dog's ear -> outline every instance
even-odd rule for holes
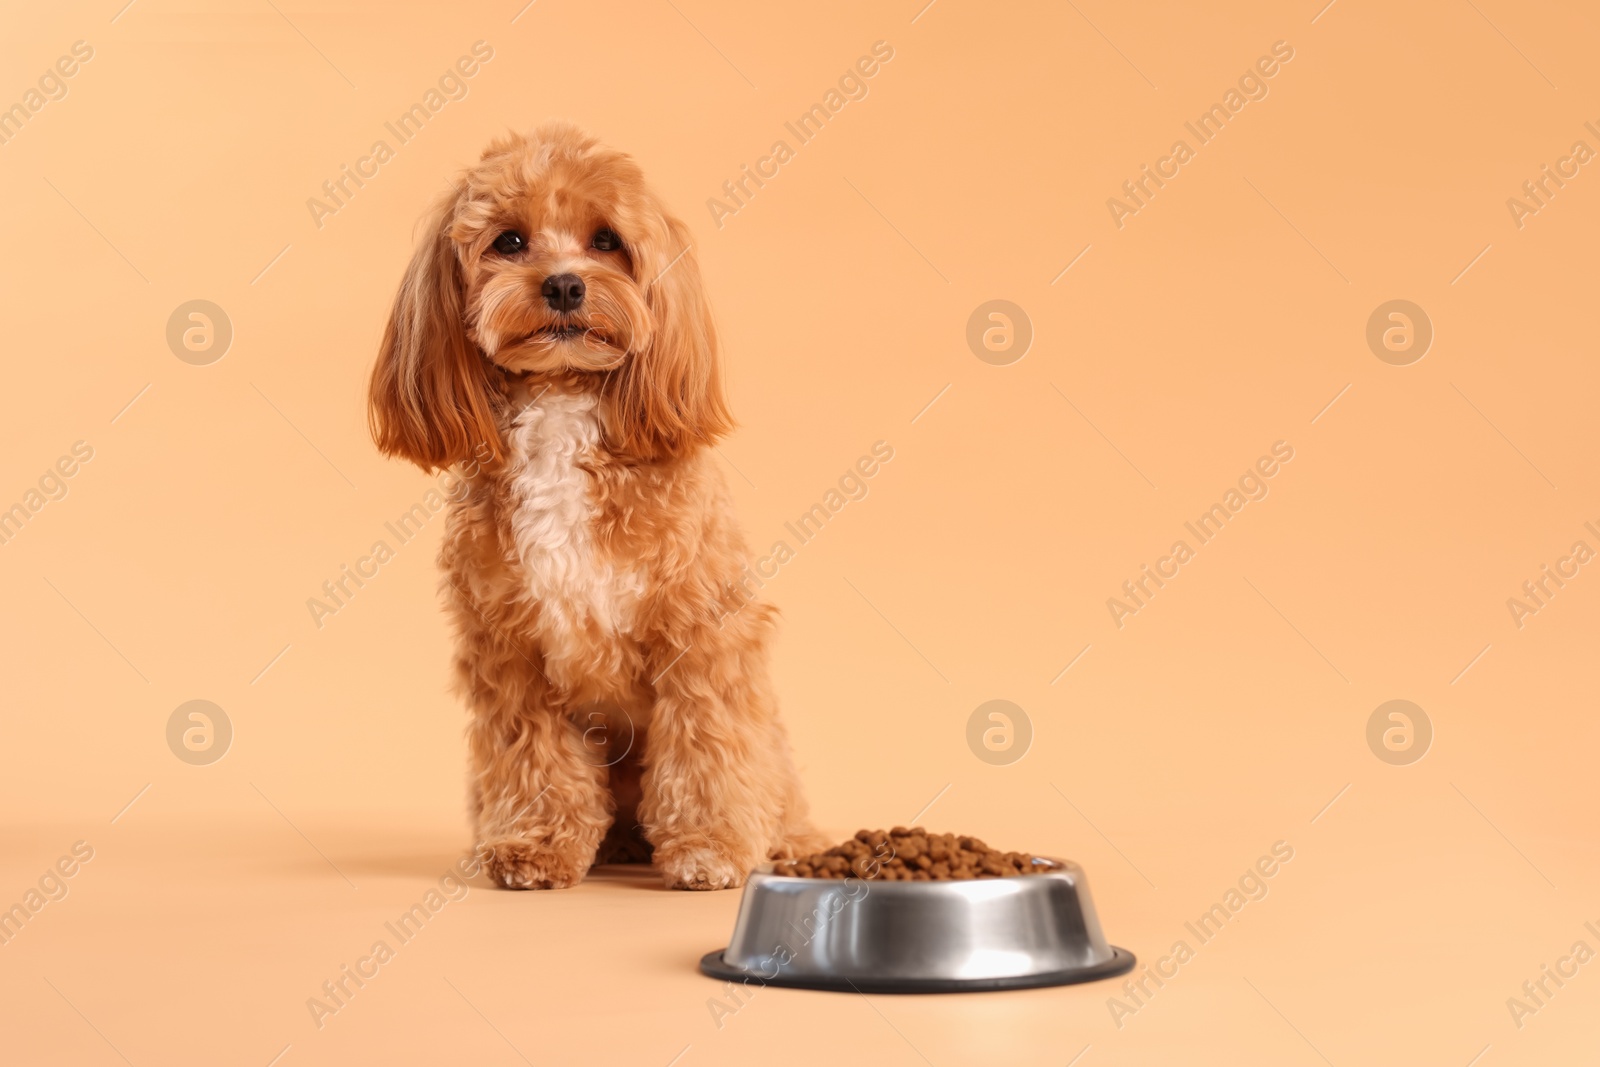
[[[647,458],[666,458],[681,455],[697,446],[711,444],[732,429],[733,423],[722,388],[716,331],[686,226],[662,211],[631,249],[637,281],[642,288],[654,324],[646,350],[634,353],[612,380],[612,443],[625,452]]]
[[[452,191],[435,208],[398,291],[369,384],[368,422],[374,441],[383,453],[408,459],[429,472],[475,456],[480,462],[499,462],[501,449],[484,362],[476,346],[467,335],[463,315],[462,271],[450,235],[460,193]]]

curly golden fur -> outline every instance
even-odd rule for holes
[[[801,854],[826,844],[811,827],[767,670],[776,612],[738,586],[748,554],[710,446],[732,427],[719,377],[716,335],[687,230],[648,189],[635,162],[567,125],[552,125],[495,141],[436,206],[396,298],[371,381],[369,416],[377,447],[429,470],[456,466],[469,488],[451,507],[440,555],[443,593],[455,626],[457,687],[470,706],[471,806],[478,847],[494,880],[510,889],[574,886],[596,862],[649,852],[668,886],[692,890],[739,886],[753,866],[769,858]]]

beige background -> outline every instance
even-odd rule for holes
[[[1600,164],[1591,162],[1519,230],[1505,202],[1600,124],[1592,7],[1488,0],[1199,5],[896,3],[755,6],[712,2],[391,4],[109,0],[10,6],[0,36],[0,104],[16,101],[79,39],[95,54],[0,152],[7,249],[0,262],[7,353],[0,505],[10,506],[80,439],[95,455],[0,553],[5,675],[0,906],[17,901],[80,839],[95,855],[0,953],[6,1063],[505,1063],[980,1062],[1004,1054],[1037,1063],[1553,1064],[1594,1048],[1600,966],[1585,967],[1518,1028],[1506,1003],[1600,921],[1593,706],[1600,581],[1589,565],[1519,630],[1505,602],[1600,523],[1592,298]],[[896,457],[766,589],[786,618],[774,669],[818,820],[832,831],[922,821],[1084,863],[1110,937],[1152,963],[1277,840],[1296,858],[1138,1014],[1113,1024],[1114,983],[1005,995],[912,999],[764,991],[718,1029],[694,961],[727,939],[738,894],[671,895],[636,877],[608,874],[563,894],[507,894],[476,882],[319,1030],[305,1002],[426,893],[464,846],[462,712],[446,693],[447,635],[434,598],[436,521],[319,630],[305,604],[427,490],[424,475],[376,456],[363,429],[364,379],[423,204],[496,132],[566,116],[633,154],[691,227],[723,331],[739,431],[720,448],[751,543],[763,550],[880,438]],[[1105,602],[1280,439],[1296,451],[1269,487],[1120,630]],[[829,126],[720,229],[705,204],[881,39],[895,54]],[[1105,205],[1280,39],[1295,58],[1121,230]],[[320,230],[305,205],[480,39],[495,57]],[[1366,347],[1368,315],[1396,297],[1425,308],[1437,335],[1421,362],[1392,367]],[[191,767],[166,747],[167,717],[191,698],[222,706],[236,733],[220,763]],[[1036,335],[1020,363],[989,366],[966,346],[967,318],[991,298],[1022,306]],[[1391,698],[1419,704],[1436,733],[1421,762],[1389,766],[1366,745],[1367,718]],[[1020,762],[987,765],[965,743],[972,709],[1000,697],[1025,709],[1035,738]],[[225,308],[235,339],[220,362],[194,367],[167,348],[167,317],[194,298]]]

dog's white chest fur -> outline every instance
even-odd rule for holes
[[[606,634],[628,633],[644,586],[638,574],[621,573],[598,557],[594,541],[594,523],[597,512],[591,477],[579,462],[592,455],[601,439],[596,398],[586,394],[566,394],[548,390],[516,413],[509,434],[509,480],[514,501],[512,532],[529,598],[539,602],[539,628],[558,643],[595,628]]]

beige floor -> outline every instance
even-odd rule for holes
[[[694,969],[699,955],[726,942],[739,895],[669,893],[642,869],[607,868],[571,892],[515,893],[442,881],[460,837],[445,826],[301,823],[299,831],[280,818],[177,824],[150,817],[160,797],[147,795],[114,825],[37,828],[7,838],[2,884],[19,887],[77,834],[93,842],[94,856],[0,953],[7,1064],[583,1063],[1056,1063],[1466,1064],[1488,1047],[1480,1063],[1570,1064],[1592,1040],[1597,993],[1585,968],[1519,1031],[1503,1002],[1577,941],[1600,942],[1570,916],[1533,914],[1562,897],[1453,795],[1437,795],[1427,827],[1357,835],[1348,820],[1385,803],[1382,783],[1362,781],[1316,822],[1284,827],[1296,854],[1209,944],[1183,926],[1223,898],[1231,882],[1219,864],[1196,856],[1207,877],[1184,878],[1178,855],[1145,859],[1170,884],[1155,890],[1088,829],[1079,835],[1110,936],[1152,964],[1181,938],[1195,954],[1142,1005],[1111,983],[1013,993],[902,998],[769,989],[736,1000]],[[1553,869],[1593,879],[1593,848],[1535,836],[1522,842]],[[381,942],[394,951],[367,981],[339,1004],[321,990]],[[435,910],[421,930],[393,925],[417,903]]]

